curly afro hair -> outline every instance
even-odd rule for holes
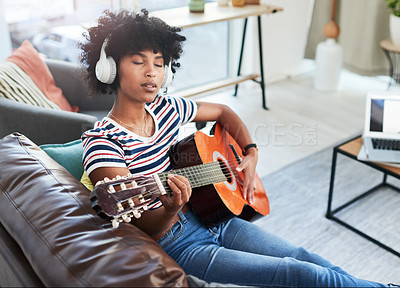
[[[144,9],[140,13],[136,13],[125,10],[121,10],[115,13],[107,10],[103,12],[104,14],[98,20],[98,25],[94,27],[89,28],[87,33],[84,34],[86,41],[80,45],[83,51],[81,60],[87,71],[86,76],[89,87],[93,94],[103,94],[115,92],[119,84],[118,75],[112,84],[105,84],[100,82],[95,75],[95,67],[98,60],[99,60],[101,47],[106,38],[108,38],[108,43],[105,50],[107,56],[112,56],[118,66],[121,58],[130,53],[134,53],[145,50],[152,50],[161,52],[164,59],[164,63],[171,63],[171,69],[175,74],[176,68],[181,65],[176,61],[180,58],[182,51],[182,42],[187,39],[177,32],[181,32],[181,28],[171,27],[160,19],[155,17],[150,17],[148,10]]]

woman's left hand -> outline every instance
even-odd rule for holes
[[[241,163],[237,168],[237,171],[243,171],[244,175],[243,191],[242,191],[244,199],[246,199],[251,203],[253,203],[254,199],[255,181],[256,167],[258,159],[258,153],[256,149],[249,149],[247,154],[243,159]]]

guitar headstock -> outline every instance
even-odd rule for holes
[[[129,222],[131,221],[132,217],[140,218],[142,213],[148,209],[148,205],[154,201],[158,196],[166,193],[164,189],[160,185],[159,180],[157,175],[151,176],[133,176],[129,174],[125,176],[117,176],[112,179],[105,178],[104,180],[97,182],[91,194],[92,206],[101,217],[111,219],[114,228],[117,228],[122,221]]]

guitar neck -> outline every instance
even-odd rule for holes
[[[160,173],[158,175],[166,191],[170,192],[169,184],[168,186],[167,181],[167,176],[170,174],[174,174],[186,177],[189,181],[192,188],[200,187],[216,183],[227,181],[226,173],[229,173],[227,167],[223,167],[219,162],[212,162],[210,163],[202,164],[183,168]]]

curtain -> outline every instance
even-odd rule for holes
[[[389,32],[389,18],[390,12],[384,0],[337,0],[336,13],[336,22],[340,28],[340,33],[337,39],[343,50],[343,68],[358,74],[366,76],[383,75],[388,75],[389,71],[389,64],[380,46],[380,42],[385,39],[390,39]],[[305,54],[305,58],[314,59],[317,45],[326,39],[323,33],[323,27],[329,22],[331,17],[332,1],[328,0],[315,0],[314,7]]]

